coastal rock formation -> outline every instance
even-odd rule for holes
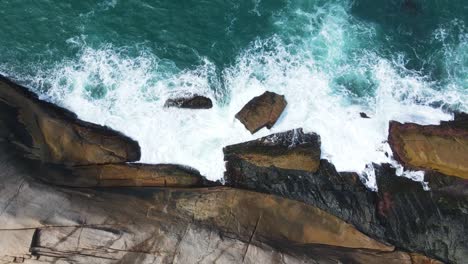
[[[138,164],[125,163],[121,164],[93,165],[72,167],[40,164],[37,175],[43,180],[52,184],[64,186],[79,187],[175,187],[198,187],[215,185],[215,183],[207,181],[197,170],[185,166],[170,164],[159,164],[155,165],[147,164]]]
[[[305,262],[334,263],[348,260],[354,263],[412,263],[408,253],[394,252],[392,247],[367,237],[352,226],[320,209],[298,202],[264,194],[227,188],[178,189],[136,188],[79,189],[50,186],[35,180],[35,171],[21,164],[25,162],[0,149],[0,209],[0,262],[5,263],[21,262],[28,263],[49,263],[59,260],[63,263],[114,263],[118,262],[147,263],[211,263],[216,260],[221,263],[257,263],[262,260],[268,263],[301,263]]]
[[[283,95],[279,95],[275,93],[268,91],[259,96],[255,97],[251,100],[236,114],[236,118],[253,134],[265,126],[269,129],[274,125],[286,107],[287,103]]]
[[[196,109],[209,109],[213,107],[213,104],[210,98],[198,95],[192,95],[194,96],[186,97],[181,97],[172,99],[168,99],[165,103],[164,107],[175,107],[179,108]]]
[[[436,190],[428,194],[402,185],[398,189],[391,183],[388,191],[381,186],[378,194],[368,191],[354,173],[337,173],[332,164],[320,159],[320,139],[318,135],[297,129],[225,148],[227,169],[226,176],[229,185],[254,191],[219,186],[204,179],[197,170],[177,165],[161,164],[157,165],[125,163],[130,156],[136,159],[139,154],[138,144],[115,131],[81,121],[65,110],[39,100],[23,88],[5,80],[2,84],[6,88],[0,91],[0,105],[3,110],[0,117],[0,263],[285,263],[348,263],[411,264],[436,263],[416,251],[451,263],[466,258],[466,241],[463,236],[466,225],[466,195],[457,178],[446,179],[434,172],[428,182]],[[411,218],[429,227],[419,228],[405,222]],[[127,154],[114,159],[108,158],[109,152]],[[427,232],[427,242],[422,244],[423,232]],[[47,122],[58,124],[51,130]],[[82,135],[76,133],[80,129],[88,131]],[[413,207],[420,204],[424,205],[423,209]],[[71,153],[75,146],[78,153]],[[406,251],[395,250],[395,246]],[[382,170],[391,174],[392,170]]]
[[[136,161],[140,159],[140,149],[137,142],[122,134],[108,128],[79,120],[72,112],[43,101],[39,100],[37,96],[23,87],[12,82],[4,77],[0,76],[0,140],[9,142],[25,157],[47,163],[74,165],[83,165],[113,163]]]
[[[465,193],[468,189],[468,181],[435,173],[425,175],[430,187],[429,191],[424,190],[422,184],[403,177],[397,177],[393,168],[385,164],[376,170],[377,183],[379,190],[378,194],[377,209],[380,222],[385,230],[385,235],[389,242],[398,247],[413,252],[422,252],[426,255],[431,256],[449,263],[464,263],[468,256],[468,238],[465,233],[468,228],[468,197]]]
[[[225,155],[225,159],[230,165],[236,161],[244,160],[259,167],[273,167],[285,169],[300,170],[304,171],[315,172],[319,167],[321,151],[320,146],[320,137],[314,133],[304,133],[302,129],[296,129],[285,132],[275,134],[255,140],[225,147],[223,150]],[[228,165],[228,169],[233,167]]]
[[[260,167],[253,164],[246,160],[238,159],[231,159],[228,155],[226,166],[225,180],[227,185],[232,187],[258,191],[304,202],[322,209],[355,226],[359,230],[373,237],[383,240],[385,239],[383,227],[379,224],[375,208],[377,196],[374,192],[368,190],[360,180],[357,174],[353,173],[339,173],[331,163],[326,160],[320,160],[320,165],[316,172],[312,172],[297,170],[289,170],[270,167]]]
[[[462,263],[463,259],[468,258],[468,240],[464,234],[468,227],[468,181],[434,172],[426,173],[426,180],[430,187],[429,191],[424,190],[422,184],[403,177],[396,176],[396,170],[389,165],[375,165],[379,191],[378,194],[366,189],[359,179],[358,175],[353,173],[339,173],[327,160],[321,160],[318,170],[314,172],[299,170],[260,166],[242,158],[232,155],[228,152],[225,157],[227,162],[225,176],[226,184],[233,187],[258,191],[300,201],[320,208],[354,225],[357,229],[371,237],[411,252],[419,252],[448,263]],[[412,257],[416,260],[422,261],[421,257]],[[426,261],[437,261],[430,259]]]
[[[432,125],[423,126],[411,123],[402,124],[394,121],[390,122],[389,137],[389,142],[395,158],[407,168],[417,170],[434,170],[449,175],[468,179],[468,127],[466,119],[460,114],[453,122],[443,122],[440,126]]]

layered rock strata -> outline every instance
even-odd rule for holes
[[[426,126],[410,123],[403,124],[393,121],[390,123],[389,136],[389,142],[395,158],[407,168],[414,170],[434,170],[449,175],[468,179],[468,125],[467,118],[459,114],[453,122],[444,122],[440,125],[426,125]]]

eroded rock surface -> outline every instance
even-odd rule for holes
[[[264,194],[226,188],[178,189],[135,188],[73,189],[50,186],[35,180],[35,171],[21,165],[22,161],[0,149],[0,158],[0,245],[11,245],[14,236],[14,247],[5,247],[0,257],[0,263],[10,263],[21,260],[25,263],[51,263],[59,260],[63,263],[210,263],[214,261],[221,263],[305,263],[336,263],[347,261],[354,263],[411,263],[408,253],[390,251],[394,248],[381,243],[366,236],[350,225],[320,209],[298,202]]]
[[[224,149],[225,159],[228,163],[228,170],[234,169],[229,165],[239,161],[244,160],[259,167],[272,167],[295,170],[300,170],[314,172],[318,169],[320,161],[321,150],[320,149],[320,137],[314,133],[304,133],[301,128],[280,133],[275,134],[255,140],[225,147]],[[234,176],[229,179],[235,181]]]
[[[78,187],[193,187],[212,186],[216,184],[207,180],[196,170],[185,166],[170,164],[158,164],[154,165],[148,164],[138,164],[124,163],[122,164],[92,165],[71,167],[51,165],[40,165],[37,174],[41,179],[52,184],[65,186]]]
[[[312,173],[307,171],[279,169],[272,167],[260,167],[253,164],[246,160],[238,159],[228,159],[226,166],[227,169],[225,174],[226,184],[233,187],[247,189],[276,195],[304,202],[310,204],[327,211],[343,220],[356,226],[356,228],[369,235],[384,241],[385,239],[383,227],[379,224],[375,208],[377,198],[376,193],[368,190],[360,180],[357,174],[353,173],[339,173],[331,163],[326,160],[321,160],[320,165],[317,171]]]
[[[0,147],[0,263],[271,263],[337,263],[421,264],[431,260],[419,255],[395,250],[394,246],[378,239],[382,234],[378,226],[372,229],[376,209],[379,221],[383,221],[384,235],[400,248],[424,253],[453,263],[466,257],[466,242],[461,237],[466,226],[464,189],[453,191],[459,179],[442,180],[435,174],[428,182],[436,190],[429,197],[420,195],[419,191],[404,186],[379,195],[365,190],[354,173],[337,173],[333,166],[320,158],[320,140],[317,134],[305,134],[300,130],[290,131],[258,140],[226,148],[228,167],[228,180],[235,186],[279,194],[274,195],[224,187],[189,188],[199,186],[212,186],[195,170],[175,165],[128,164],[124,162],[140,157],[137,143],[114,131],[78,120],[72,113],[39,100],[23,88],[3,79],[0,86]],[[405,222],[409,209],[415,211],[410,216],[425,224],[425,217],[435,217],[427,229],[419,229]],[[434,216],[411,206],[427,203]],[[427,243],[418,245],[423,231],[428,231]],[[83,187],[94,188],[71,188],[56,185]],[[459,204],[452,203],[454,194]],[[444,225],[435,225],[445,219]],[[438,235],[442,242],[434,240]],[[455,247],[447,250],[449,244]],[[449,227],[455,231],[445,231]]]
[[[236,115],[236,117],[252,134],[264,127],[267,127],[269,130],[274,125],[286,107],[287,103],[283,95],[279,95],[275,93],[267,91],[263,94],[259,96],[255,97],[244,106]]]
[[[402,124],[394,121],[390,122],[389,137],[389,142],[395,158],[407,168],[417,170],[434,170],[449,175],[468,179],[468,123],[461,113],[459,114],[453,122],[445,122],[438,126],[432,125],[425,126],[411,123]]]
[[[140,149],[137,142],[122,134],[111,129],[79,120],[76,115],[69,111],[38,99],[36,95],[25,88],[14,83],[4,77],[0,76],[0,139],[12,143],[25,157],[48,163],[72,165],[81,165],[115,163],[140,160]]]
[[[431,191],[424,190],[422,184],[403,177],[398,177],[394,168],[387,165],[375,165],[378,182],[379,192],[375,193],[365,188],[356,174],[352,173],[339,173],[327,160],[321,160],[318,170],[314,172],[259,166],[249,161],[226,153],[227,160],[225,177],[227,185],[234,187],[258,191],[304,202],[322,209],[352,224],[358,229],[369,236],[410,252],[418,252],[433,258],[449,263],[462,263],[463,259],[467,258],[468,240],[465,235],[468,225],[468,181],[460,178],[448,176],[434,172],[427,173],[426,177]],[[436,264],[436,260],[412,257],[413,261],[432,261]]]
[[[429,192],[424,190],[422,184],[403,177],[397,177],[394,169],[387,165],[382,165],[376,172],[378,188],[379,188],[377,207],[379,219],[385,230],[385,235],[390,242],[399,248],[403,248],[409,251],[418,252],[423,252],[427,255],[451,263],[464,263],[468,256],[468,238],[465,233],[468,228],[468,196],[462,194],[468,189],[468,181],[439,174],[432,174],[426,178],[432,188]],[[455,191],[461,189],[465,191]]]
[[[194,96],[181,97],[177,98],[169,99],[166,101],[164,106],[167,107],[187,108],[188,109],[209,109],[213,107],[213,104],[210,98],[198,95],[192,95]]]

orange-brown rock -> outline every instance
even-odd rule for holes
[[[205,189],[198,193],[192,190],[188,191],[176,191],[170,192],[170,198],[167,198],[167,203],[161,204],[170,213],[172,209],[179,214],[186,215],[190,218],[217,227],[228,233],[237,233],[244,237],[250,237],[255,236],[256,239],[270,241],[281,241],[296,244],[316,244],[359,249],[369,249],[383,251],[393,251],[394,247],[375,240],[363,234],[351,225],[336,217],[316,207],[307,205],[303,203],[275,196],[253,192],[228,188]]]
[[[16,84],[0,75],[0,139],[10,142],[28,158],[48,163],[72,165],[82,165],[125,162],[140,160],[140,149],[138,143],[124,135],[109,128],[89,123],[78,119],[72,112],[41,100],[26,88]]]
[[[437,260],[433,259],[432,259],[420,254],[415,253],[411,253],[410,255],[412,263],[413,264],[442,264],[444,263]]]
[[[139,164],[123,163],[121,164],[94,165],[70,167],[42,165],[39,176],[46,181],[57,185],[77,187],[191,187],[213,185],[214,183],[208,181],[196,170],[185,166],[170,164],[158,164],[154,165],[148,164]]]
[[[269,129],[274,125],[286,107],[287,103],[283,95],[279,95],[275,93],[268,91],[259,96],[255,97],[244,106],[236,116],[237,119],[244,124],[244,125],[252,134],[264,127],[266,127]]]
[[[407,168],[421,170],[434,170],[452,176],[468,179],[468,127],[461,125],[461,122],[456,120],[453,122],[446,122],[441,125],[426,125],[426,126],[410,123],[402,124],[394,121],[390,122],[389,137],[389,142],[395,158]]]
[[[229,172],[230,165],[239,160],[243,160],[260,167],[273,167],[285,169],[313,172],[317,171],[320,163],[320,157],[321,153],[320,144],[320,137],[314,133],[304,133],[302,129],[296,129],[274,134],[259,139],[234,145],[228,146],[223,149],[225,155],[225,159],[228,163],[227,167]]]

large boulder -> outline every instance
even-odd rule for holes
[[[225,155],[225,160],[229,163],[239,160],[243,160],[260,167],[273,167],[285,169],[300,170],[314,172],[319,168],[321,151],[320,146],[320,137],[314,133],[304,133],[301,128],[275,134],[255,140],[225,147],[223,150]]]
[[[255,97],[244,106],[235,116],[252,134],[264,127],[267,127],[269,130],[274,125],[286,107],[287,103],[283,95],[279,95],[275,93],[268,91],[259,96]]]
[[[37,96],[26,88],[16,84],[4,77],[0,76],[0,140],[9,142],[25,157],[47,163],[73,165],[103,164],[136,161],[140,159],[140,148],[137,142],[122,134],[109,128],[86,122],[80,120],[71,112],[47,102],[39,100]]]
[[[198,95],[192,95],[194,96],[190,96],[174,98],[169,99],[166,101],[164,106],[167,107],[187,108],[188,109],[209,109],[213,107],[213,104],[210,98]]]
[[[444,122],[440,125],[426,125],[426,126],[410,123],[403,124],[393,121],[390,123],[389,136],[389,142],[395,158],[407,168],[417,170],[434,170],[449,175],[468,179],[468,124],[466,115],[458,114],[453,122]]]

